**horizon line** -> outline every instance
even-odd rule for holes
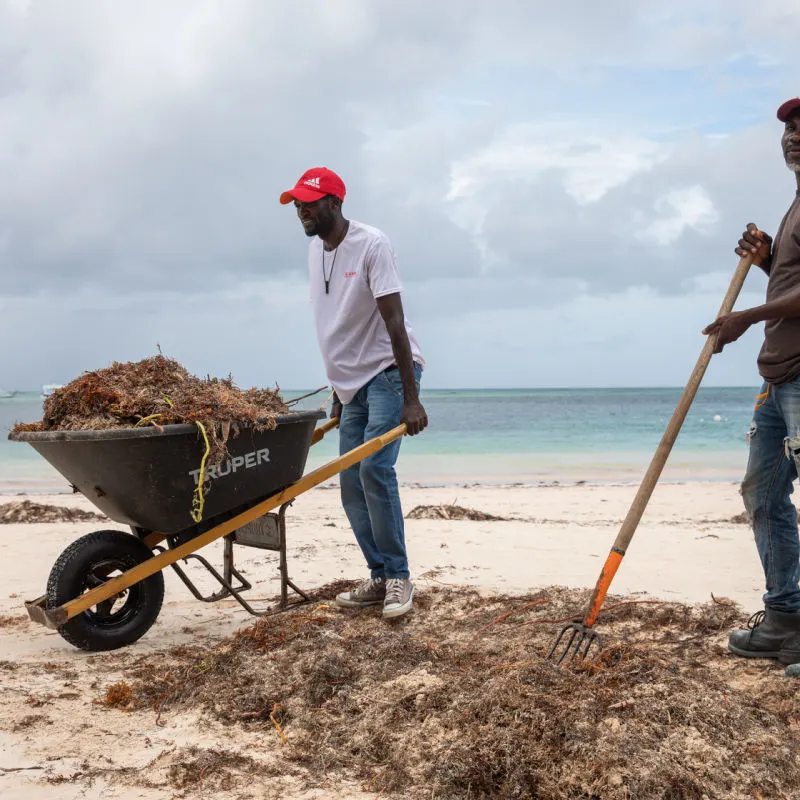
[[[421,387],[421,391],[427,390],[444,391],[485,391],[494,390],[513,391],[562,390],[633,389],[663,389],[686,388],[679,384],[596,385],[592,384],[572,385],[505,386],[459,386]],[[728,388],[747,389],[760,386],[760,382],[750,384],[703,384],[698,388]],[[14,389],[10,390],[20,394],[35,394],[41,392],[41,388]],[[282,388],[278,391],[291,392],[310,392],[316,390],[307,388]],[[315,393],[319,393],[331,389],[327,386]],[[266,384],[256,388],[272,388]]]

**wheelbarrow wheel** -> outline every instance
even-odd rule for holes
[[[164,575],[159,571],[109,599],[75,616],[58,629],[61,636],[75,647],[89,651],[103,651],[116,649],[131,644],[141,638],[154,623],[161,609],[164,593]],[[153,554],[142,541],[133,535],[117,530],[103,530],[88,534],[76,540],[61,554],[52,569],[48,580],[46,606],[50,609],[63,605],[95,587],[150,558]]]

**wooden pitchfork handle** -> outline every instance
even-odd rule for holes
[[[627,514],[605,562],[587,609],[583,624],[588,628],[594,625],[612,581],[621,563],[660,476],[711,359],[716,341],[716,334],[708,336],[698,360]],[[718,316],[731,312],[744,283],[752,262],[752,255],[740,259],[719,312]]]

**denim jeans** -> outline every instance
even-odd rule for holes
[[[750,449],[747,471],[741,488],[745,507],[751,518],[757,547],[766,580],[765,607],[782,612],[800,612],[800,543],[797,512],[790,498],[793,480],[797,477],[800,454],[800,378],[781,385],[764,384],[756,400],[755,412],[750,431]]]
[[[342,504],[373,578],[410,578],[405,544],[404,523],[395,468],[402,439],[397,439],[376,453],[340,473],[340,484]],[[368,440],[384,433],[399,425],[404,403],[404,395],[400,374],[396,368],[380,373],[359,390],[352,400],[343,406],[339,432],[340,454],[344,454]],[[415,377],[418,391],[422,369],[415,363]]]

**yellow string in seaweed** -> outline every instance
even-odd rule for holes
[[[278,711],[278,710],[283,708],[283,706],[276,702],[273,707],[273,709],[269,716],[269,718],[277,730],[282,740],[286,745],[287,739],[282,728],[282,727],[275,717],[275,715]]]
[[[136,428],[161,417],[161,413],[155,413],[139,419],[139,421],[133,426]],[[175,406],[168,396],[164,396],[164,400],[171,409]]]
[[[202,434],[206,448],[201,461],[197,485],[193,495],[191,516],[195,523],[199,523],[202,519],[204,504],[204,493],[203,489],[205,477],[205,469],[206,461],[211,449],[204,425],[197,420],[195,423]]]
[[[159,413],[155,413],[142,418],[133,426],[137,428],[160,417],[162,415]]]

